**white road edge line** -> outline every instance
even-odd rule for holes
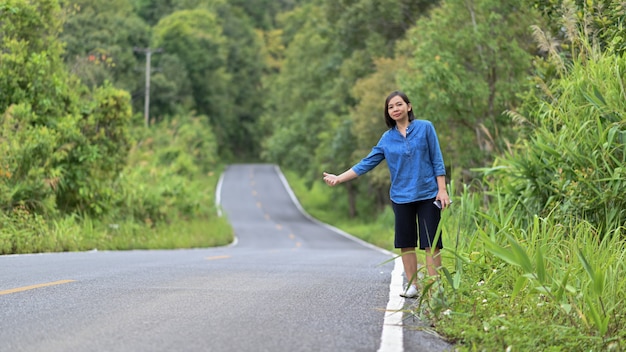
[[[221,202],[221,194],[224,176],[226,171],[228,168],[228,166],[226,166],[219,178],[216,188],[215,195],[215,204],[217,211],[218,218],[223,216]],[[238,239],[236,235],[237,234],[233,234],[233,242],[227,245],[226,247],[233,247],[237,245],[238,243]]]
[[[391,274],[391,278],[389,294],[389,300],[386,308],[381,339],[381,344],[378,352],[403,352],[403,309],[405,300],[401,297],[403,280],[403,266],[401,257],[397,257],[394,261],[394,268]]]
[[[276,172],[293,202],[301,213],[310,220],[335,232],[343,236],[359,243],[367,247],[391,256],[396,257],[394,261],[394,268],[391,275],[389,298],[385,313],[381,337],[381,345],[377,352],[403,352],[403,329],[402,324],[404,300],[399,294],[402,293],[403,275],[403,267],[401,257],[397,256],[391,252],[364,241],[328,224],[323,223],[309,215],[302,207],[296,197],[279,167],[274,165]]]
[[[223,183],[224,175],[228,167],[226,167],[220,176],[220,177],[217,184],[215,194],[215,204],[217,211],[217,213],[218,217],[222,217],[221,200],[221,191]]]

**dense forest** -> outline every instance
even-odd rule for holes
[[[390,91],[403,90],[411,98],[417,118],[431,120],[438,131],[455,206],[445,215],[441,236],[450,244],[441,278],[417,308],[439,333],[466,350],[624,350],[625,282],[626,170],[626,2],[612,0],[2,0],[0,10],[0,254],[104,249],[199,247],[226,244],[233,238],[227,220],[217,216],[213,191],[223,166],[237,162],[273,162],[287,172],[306,208],[319,219],[336,224],[377,245],[389,246],[388,173],[383,166],[331,193],[320,187],[322,171],[343,172],[364,157],[384,131],[383,100]]]

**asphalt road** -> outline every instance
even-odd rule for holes
[[[0,351],[381,351],[440,351],[448,346],[435,337],[412,329],[418,323],[395,311],[408,303],[397,297],[401,286],[401,273],[389,253],[361,242],[329,226],[316,222],[301,212],[279,170],[271,165],[254,164],[229,166],[219,184],[218,201],[235,230],[236,240],[232,245],[218,248],[160,251],[99,251],[6,256],[0,256]],[[399,324],[408,320],[412,328],[403,327]]]

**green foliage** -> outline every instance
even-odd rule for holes
[[[626,52],[626,4],[619,0],[532,0],[533,5],[549,19],[551,35],[565,42],[564,49],[571,49],[573,43],[566,43],[578,36],[578,32],[584,32],[588,38],[594,37],[594,41],[604,51],[612,52],[620,55]]]
[[[216,9],[221,22],[228,52],[226,60],[226,70],[231,80],[227,90],[228,99],[232,99],[232,111],[233,119],[227,119],[225,115],[221,115],[215,129],[224,129],[227,136],[220,154],[231,153],[241,159],[250,158],[257,159],[260,148],[261,136],[258,130],[258,122],[267,93],[262,83],[262,75],[266,68],[266,64],[262,56],[263,52],[261,39],[255,31],[248,16],[242,11],[237,8],[229,6],[221,6]]]
[[[356,137],[352,135],[350,124],[342,122],[356,104],[356,99],[352,95],[352,89],[356,81],[372,73],[375,66],[374,61],[376,57],[391,56],[394,44],[405,32],[412,20],[411,15],[423,13],[434,1],[410,1],[392,0],[384,3],[364,0],[360,1],[325,1],[308,3],[281,17],[284,41],[287,45],[280,73],[270,83],[270,92],[265,113],[262,120],[270,134],[263,144],[263,155],[265,159],[296,171],[312,180],[317,178],[322,166],[330,165],[341,170],[327,170],[338,172],[355,161],[348,158],[351,153],[345,149]],[[384,99],[387,92],[378,99]]]
[[[357,99],[358,103],[350,112],[350,119],[352,123],[352,132],[355,137],[356,142],[351,150],[351,156],[344,161],[354,162],[359,160],[368,154],[373,146],[387,129],[384,119],[384,99],[391,92],[397,89],[397,82],[390,78],[398,75],[406,64],[404,58],[400,57],[394,59],[379,59],[375,61],[376,72],[357,81],[352,91],[353,96]],[[377,195],[376,202],[379,210],[388,204],[388,192],[390,185],[389,173],[384,161],[381,165],[364,176],[365,180],[359,181],[367,187],[366,193]],[[348,168],[353,165],[344,165]]]
[[[108,190],[107,212],[96,213],[82,212],[80,216],[59,214],[54,211],[55,189],[60,187],[51,181],[34,190],[48,195],[47,203],[51,211],[42,215],[27,208],[30,203],[23,201],[0,211],[0,254],[93,249],[184,248],[224,245],[232,241],[233,235],[227,219],[216,216],[214,192],[221,169],[218,163],[216,138],[206,123],[206,119],[181,117],[173,120],[163,129],[145,129],[141,127],[134,131],[138,140],[130,151],[127,163],[114,182],[102,183],[104,188]],[[10,195],[12,190],[21,189],[10,182],[15,180],[13,170],[2,167],[0,171],[0,195]],[[32,166],[32,181],[22,178],[18,186],[35,188],[44,168]],[[24,145],[31,147],[25,153],[36,156],[35,144],[30,141]],[[98,171],[93,165],[84,171]],[[97,194],[102,195],[103,190],[99,189]],[[2,159],[5,166],[8,159]],[[112,160],[102,160],[103,164]],[[93,183],[84,185],[90,187]]]
[[[93,248],[107,249],[160,248],[182,248],[224,245],[232,241],[233,233],[226,219],[218,217],[214,204],[214,191],[220,169],[218,162],[216,138],[205,119],[180,116],[153,129],[137,131],[137,142],[131,151],[128,165],[122,172],[116,187],[115,210],[101,220],[85,218],[85,237],[83,244]]]
[[[528,103],[535,108],[529,118],[524,120],[529,124],[527,139],[520,141],[513,154],[499,159],[489,172],[507,187],[503,191],[514,196],[524,207],[528,214],[551,215],[563,223],[575,222],[584,218],[599,227],[599,235],[612,231],[610,224],[623,224],[626,220],[626,205],[623,198],[624,178],[624,167],[626,163],[626,120],[624,116],[626,97],[623,78],[626,67],[626,59],[610,55],[600,55],[591,60],[574,63],[568,76],[555,82],[550,89],[551,101]]]
[[[199,175],[209,174],[208,179],[213,182],[217,159],[217,141],[212,131],[196,119],[182,124],[157,135],[160,141],[157,149],[150,151],[156,159],[145,162],[156,169],[151,171],[128,162],[129,154],[134,144],[130,129],[133,124],[130,95],[108,83],[99,87],[99,80],[89,81],[95,88],[89,89],[70,75],[61,59],[63,52],[61,43],[58,39],[64,14],[56,1],[40,1],[34,4],[28,1],[11,0],[0,5],[0,41],[4,50],[0,54],[0,202],[0,254],[87,249],[96,246],[102,248],[164,248],[170,246],[196,246],[227,243],[233,237],[225,220],[216,218],[212,198],[206,183],[189,182]],[[75,34],[65,36],[74,55],[86,50],[75,42],[77,32],[86,33],[87,45],[97,47],[88,53],[99,57],[94,64],[111,65],[107,69],[99,71],[103,79],[112,78],[118,85],[124,80],[111,70],[122,56],[109,60],[104,58],[116,44],[122,49],[135,39],[125,30],[138,23],[125,21],[119,13],[129,9],[124,2],[68,1],[70,17],[76,15],[66,28]],[[81,27],[90,14],[96,14],[96,25],[89,28]],[[209,222],[216,231],[206,238],[207,231],[200,231]],[[191,232],[175,240],[175,231],[186,228]],[[94,71],[88,68],[81,72],[91,76]],[[84,13],[73,13],[83,5]],[[157,175],[169,180],[165,184]],[[151,188],[144,187],[150,183],[157,186]]]
[[[53,252],[77,250],[80,246],[80,231],[71,218],[67,218],[63,224],[55,223],[36,213],[32,213],[22,206],[14,208],[8,212],[0,211],[0,255],[5,254],[38,253],[36,252]]]
[[[183,80],[181,87],[188,87],[193,100],[193,108],[200,113],[208,117],[222,146],[226,149],[233,146],[230,141],[228,132],[237,122],[233,110],[233,97],[228,94],[229,85],[233,82],[227,68],[228,49],[221,24],[215,12],[207,9],[199,8],[198,9],[177,11],[166,17],[161,19],[154,29],[154,46],[162,48],[167,55],[176,56],[174,60],[184,67],[183,71],[172,69],[165,72],[173,75],[172,82],[181,81],[180,75],[187,73],[188,86]],[[155,103],[159,104],[160,95],[155,95]],[[160,58],[155,56],[155,63],[159,63]]]
[[[22,205],[31,211],[47,213],[53,212],[57,209],[67,212],[94,212],[99,213],[105,211],[111,198],[113,181],[124,166],[130,145],[129,127],[130,115],[129,99],[127,93],[107,87],[97,90],[90,107],[84,106],[84,117],[67,116],[56,121],[50,121],[51,126],[37,124],[38,118],[27,104],[14,105],[7,110],[2,117],[0,128],[0,148],[3,152],[0,161],[3,171],[0,187],[3,189],[1,203],[3,208],[9,210],[17,205]]]
[[[126,90],[134,94],[143,92],[143,82],[138,74],[137,69],[141,67],[143,59],[133,52],[134,47],[144,48],[149,46],[149,27],[136,15],[132,11],[132,6],[125,0],[70,0],[65,2],[65,9],[68,14],[65,21],[62,34],[60,38],[65,44],[64,60],[72,73],[78,76],[82,83],[92,88],[102,85],[108,81],[118,88]],[[136,109],[142,107],[143,101],[138,99],[135,104]]]
[[[269,127],[271,134],[265,141],[263,154],[265,159],[302,173],[311,172],[315,157],[311,151],[316,149],[319,144],[319,134],[325,129],[323,116],[327,113],[332,85],[332,77],[337,74],[341,60],[336,49],[323,32],[328,29],[327,25],[316,21],[322,21],[320,8],[307,6],[309,18],[291,17],[295,21],[304,20],[305,24],[296,35],[285,52],[285,58],[280,75],[271,83],[268,106],[266,112],[262,118]]]
[[[493,168],[486,169],[491,200],[487,209],[481,209],[480,194],[463,196],[462,203],[474,204],[461,210],[460,217],[472,218],[476,226],[470,227],[460,224],[454,251],[454,273],[462,272],[465,277],[460,285],[451,280],[452,275],[445,275],[444,294],[428,302],[439,330],[446,333],[468,348],[526,350],[623,350],[623,302],[626,295],[626,286],[621,278],[624,274],[624,204],[620,203],[623,178],[621,174],[624,163],[624,59],[611,53],[603,53],[580,37],[572,65],[562,65],[558,76],[551,76],[548,82],[536,79],[538,89],[528,96],[524,107],[528,117],[510,113],[521,125],[522,136],[511,154],[500,157]],[[563,64],[558,57],[550,56],[548,66]],[[540,329],[536,329],[535,320],[544,321]],[[482,324],[483,331],[476,331],[477,324]]]
[[[63,133],[72,133],[72,125],[64,123],[76,109],[76,98],[71,91],[73,84],[64,70],[64,66],[59,56],[62,50],[57,38],[61,25],[59,19],[60,9],[56,1],[43,1],[39,6],[26,1],[15,0],[0,4],[0,44],[4,49],[0,54],[0,129],[0,166],[2,170],[0,204],[2,210],[9,211],[19,205],[30,212],[48,213],[54,212],[55,190],[62,172],[58,164],[65,150],[60,143]]]
[[[173,116],[193,110],[208,117],[219,140],[220,154],[228,159],[235,157],[245,159],[255,159],[260,149],[260,134],[256,126],[266,93],[262,83],[262,75],[266,70],[262,38],[255,30],[248,16],[238,7],[231,6],[225,1],[190,1],[172,4],[167,16],[162,17],[154,28],[153,46],[164,50],[153,57],[153,67],[158,67],[151,77],[151,119],[155,122],[169,119]]]
[[[235,7],[239,7],[244,10],[247,15],[251,20],[255,28],[266,30],[270,30],[276,27],[276,18],[278,14],[291,10],[295,7],[307,1],[305,0],[228,0],[229,4]]]
[[[502,208],[494,205],[487,210],[479,210],[471,205],[462,210],[463,216],[476,222],[475,229],[459,227],[461,232],[451,256],[462,259],[454,266],[454,272],[463,272],[461,283],[454,288],[449,280],[443,283],[447,290],[445,305],[438,310],[442,313],[428,317],[435,320],[438,329],[458,338],[464,346],[480,346],[485,349],[500,349],[525,350],[529,348],[544,350],[620,350],[618,341],[623,333],[619,327],[623,324],[621,302],[626,294],[626,288],[619,278],[625,269],[622,258],[626,250],[619,236],[612,236],[601,242],[594,240],[595,228],[586,222],[564,226],[551,217],[544,218],[534,217],[530,225],[520,216],[517,208]],[[446,217],[445,230],[454,229],[457,216]],[[476,204],[476,195],[466,194],[463,201]],[[495,204],[507,204],[508,195],[495,198]],[[536,330],[535,319],[543,320],[542,331]],[[482,333],[473,329],[478,323],[483,327]],[[428,304],[442,304],[435,301]]]
[[[10,211],[18,206],[30,212],[51,213],[55,212],[55,191],[61,172],[58,166],[61,154],[57,149],[58,145],[59,133],[50,127],[32,124],[37,118],[29,106],[24,104],[11,106],[0,118],[0,211]]]
[[[108,85],[97,89],[90,101],[85,102],[82,118],[75,120],[75,132],[64,128],[66,132],[61,138],[61,144],[64,149],[64,156],[59,165],[62,175],[58,185],[57,202],[59,209],[69,212],[75,211],[93,213],[101,213],[109,210],[114,191],[113,185],[120,171],[124,168],[131,145],[130,127],[131,117],[130,97],[126,92],[114,89]]]
[[[130,164],[121,175],[115,213],[122,217],[127,216],[139,222],[145,222],[151,226],[158,223],[170,223],[177,219],[191,219],[213,215],[212,195],[207,194],[203,183],[191,182],[198,176],[205,177],[206,173],[214,174],[217,166],[217,141],[211,129],[199,118],[189,118],[181,117],[170,122],[166,128],[152,129],[144,134],[132,152]]]
[[[414,53],[408,58],[409,66],[400,76],[400,84],[412,100],[416,116],[433,121],[437,129],[446,164],[455,166],[457,174],[451,176],[468,184],[475,176],[470,173],[471,168],[488,164],[494,156],[506,150],[508,142],[514,138],[511,123],[504,111],[520,104],[518,96],[524,89],[531,65],[529,25],[539,22],[538,15],[524,6],[522,2],[506,2],[490,0],[468,1],[455,0],[445,2],[431,11],[428,17],[422,19],[407,33],[406,40],[398,46],[398,53]]]
[[[30,105],[35,118],[34,123],[43,124],[48,124],[50,119],[65,115],[73,103],[74,97],[71,96],[67,74],[63,69],[63,64],[59,56],[62,52],[62,45],[56,38],[61,29],[60,9],[56,0],[42,0],[33,5],[30,1],[20,0],[8,0],[0,4],[0,45],[3,49],[0,53],[0,112],[4,112],[12,104],[24,103]]]
[[[389,0],[385,1],[375,0],[331,0],[323,1],[324,7],[324,14],[328,21],[333,24],[333,35],[341,48],[346,51],[345,55],[356,50],[366,49],[367,54],[379,57],[390,57],[396,41],[402,38],[409,26],[413,25],[421,15],[440,2],[439,0]]]
[[[173,12],[177,9],[174,3],[170,0],[133,0],[132,3],[135,10],[138,15],[147,23],[151,26],[154,26],[161,18],[165,17]]]

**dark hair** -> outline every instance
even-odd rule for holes
[[[400,91],[395,91],[390,93],[386,99],[385,104],[384,114],[385,120],[386,125],[390,128],[396,127],[396,122],[389,114],[388,108],[389,102],[393,97],[399,96],[403,99],[406,104],[411,104],[406,94]],[[413,110],[413,107],[408,113],[409,121],[414,121],[415,117]]]

